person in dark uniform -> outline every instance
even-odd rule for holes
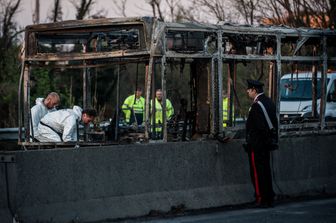
[[[272,185],[272,180],[270,164],[270,152],[272,149],[271,142],[274,135],[270,134],[270,129],[264,113],[261,106],[258,101],[262,103],[267,113],[276,133],[276,139],[277,135],[278,124],[276,114],[276,108],[271,99],[266,96],[263,91],[263,83],[255,80],[247,80],[248,85],[247,90],[248,95],[253,101],[252,105],[251,105],[246,123],[246,144],[243,146],[248,154],[250,166],[250,172],[252,183],[255,189],[256,205],[262,207],[273,207],[274,193]]]

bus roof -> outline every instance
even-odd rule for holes
[[[298,72],[293,72],[293,75],[292,73],[286,74],[281,77],[281,79],[289,79],[293,77],[293,78],[306,79],[311,79],[312,77],[312,72],[310,71],[300,71],[297,73]],[[332,77],[332,78],[336,79],[336,71],[331,71],[333,72],[328,72],[327,75],[328,77]],[[317,77],[320,78],[321,78],[321,74],[320,70],[317,74]]]

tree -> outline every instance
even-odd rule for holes
[[[51,22],[55,22],[62,21],[62,17],[63,13],[62,11],[61,0],[54,0],[54,3],[53,8],[51,12],[51,14],[48,18]]]
[[[152,8],[153,16],[155,17],[159,16],[157,17],[163,21],[164,21],[164,19],[161,7],[161,0],[146,0],[148,4],[150,4]]]
[[[113,2],[115,6],[115,11],[123,17],[126,17],[126,6],[127,0],[113,0]]]
[[[94,0],[81,0],[79,4],[77,3],[78,1],[73,0],[71,1],[75,8],[77,12],[76,13],[76,19],[78,20],[82,20],[89,14],[90,10],[95,2]]]
[[[193,0],[193,4],[197,9],[202,10],[205,14],[205,15],[209,16],[211,20],[214,19],[217,21],[231,21],[232,19],[232,8],[231,3],[230,1],[220,0]]]
[[[329,27],[334,29],[336,24],[336,0],[330,0],[329,2],[329,6],[330,6],[328,10],[328,14],[331,20],[331,23]]]
[[[1,49],[0,58],[0,114],[2,118],[0,122],[0,127],[9,127],[16,126],[17,117],[17,88],[20,70],[18,58],[19,47],[17,45],[17,40],[18,36],[21,32],[18,27],[14,20],[15,15],[18,11],[21,1],[21,0],[14,1],[0,0],[0,26],[1,30],[0,35],[0,51]]]
[[[259,4],[259,0],[236,0],[234,4],[233,4],[236,10],[242,15],[244,19],[246,24],[248,24],[253,25],[256,19],[256,15],[255,14],[258,8]]]
[[[14,40],[20,32],[18,29],[17,25],[14,21],[13,19],[15,15],[18,11],[19,6],[22,0],[18,0],[15,2],[4,0],[0,0],[1,6],[1,15],[0,19],[1,25],[1,33],[0,42],[1,50],[3,50],[9,47],[11,47]]]
[[[328,27],[333,28],[335,24],[335,7],[336,5],[335,0],[322,0],[318,1],[312,0],[260,0],[260,10],[263,11],[265,16],[260,20],[262,23],[266,23],[278,25],[283,24],[293,27],[311,27],[326,28]]]
[[[175,14],[179,5],[177,1],[175,0],[166,0],[166,4],[167,4],[170,15],[171,21],[176,21],[176,16]]]

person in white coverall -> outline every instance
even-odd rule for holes
[[[36,103],[31,109],[31,127],[30,131],[31,139],[32,142],[33,138],[37,139],[38,131],[38,125],[41,119],[49,112],[57,111],[55,107],[59,105],[60,101],[60,99],[59,95],[55,92],[50,92],[45,99],[43,98],[37,98],[35,102]]]
[[[40,142],[64,142],[77,141],[77,121],[80,121],[86,124],[90,123],[96,116],[96,111],[93,109],[87,109],[83,110],[78,106],[74,106],[73,109],[64,109],[49,113],[44,116],[41,120],[38,126],[38,138]]]

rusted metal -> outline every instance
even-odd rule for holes
[[[216,76],[215,74],[216,68],[215,69],[216,63],[216,59],[214,56],[211,61],[210,80],[211,80],[209,88],[210,88],[210,101],[209,99],[210,105],[210,111],[211,109],[210,116],[210,133],[211,135],[215,135],[216,133],[216,118],[217,114],[216,107],[216,100],[215,102],[216,95],[215,97],[216,91],[215,87],[216,83],[216,80],[215,82]]]
[[[162,100],[162,127],[163,141],[166,142],[167,142],[167,118],[166,114],[167,110],[166,103],[167,96],[166,83],[166,74],[165,76],[166,70],[166,58],[164,55],[161,59],[161,82],[163,95]],[[153,107],[155,104],[156,103],[153,103]]]
[[[285,63],[315,64],[323,63],[322,84],[319,124],[322,130],[327,126],[324,115],[326,101],[325,88],[328,63],[333,63],[336,59],[336,55],[327,56],[327,40],[332,43],[336,36],[335,31],[303,28],[293,29],[286,27],[266,27],[243,26],[227,24],[175,23],[164,22],[148,17],[141,18],[128,18],[70,21],[48,24],[31,25],[26,28],[26,55],[24,59],[23,78],[24,113],[25,141],[29,142],[29,116],[30,106],[29,102],[30,88],[29,84],[30,76],[30,66],[65,68],[82,68],[84,72],[83,77],[83,95],[84,107],[88,107],[91,101],[90,97],[89,74],[90,68],[115,65],[122,63],[136,63],[140,61],[147,63],[145,77],[145,138],[150,139],[150,131],[155,136],[155,106],[150,107],[150,101],[155,102],[155,79],[161,75],[161,87],[163,91],[163,121],[162,126],[163,140],[168,141],[166,109],[166,101],[167,95],[166,82],[169,77],[166,73],[166,66],[173,61],[181,59],[190,63],[192,83],[190,85],[191,110],[195,113],[193,130],[197,133],[214,135],[223,132],[223,120],[222,116],[223,108],[223,63],[227,64],[229,69],[227,87],[229,99],[229,126],[232,126],[234,105],[233,90],[236,86],[236,64],[243,62],[269,61],[269,94],[276,103],[278,120],[280,125],[280,80],[282,73],[281,66]],[[46,38],[41,43],[47,43],[52,46],[53,42],[57,42],[54,36],[61,36],[63,42],[65,38],[63,34],[69,35],[70,43],[79,33],[87,35],[92,31],[97,32],[124,31],[133,27],[140,40],[136,40],[136,47],[125,48],[112,46],[104,52],[100,51],[96,44],[93,51],[79,51],[74,50],[69,53],[51,47],[51,53],[44,49],[38,49],[40,38]],[[316,50],[316,54],[302,55],[298,52],[306,47],[318,43],[322,39],[322,49]],[[282,48],[289,45],[296,46],[290,52],[282,53]],[[317,106],[315,85],[313,95],[313,108]],[[161,72],[155,72],[156,62],[161,63]],[[116,115],[118,120],[119,98],[116,107]],[[90,41],[84,39],[83,41],[89,48]],[[316,74],[317,67],[313,67],[313,74]],[[302,128],[311,128],[304,124]]]
[[[218,112],[219,116],[218,117],[219,129],[219,133],[222,133],[223,131],[223,107],[223,59],[222,57],[223,51],[222,32],[220,31],[217,32],[218,50],[218,68],[217,73],[218,71],[217,77],[218,75],[218,100],[219,98],[218,107]]]
[[[156,123],[156,87],[155,83],[156,79],[156,58],[154,58],[153,61],[152,66],[151,79],[152,81],[150,86],[149,84],[151,91],[151,117],[150,115],[151,121],[151,126],[152,138],[156,138],[157,130],[156,125],[157,127],[158,123]]]
[[[315,64],[313,64],[312,69],[312,117],[315,118],[316,118],[318,114],[317,111],[317,65]]]
[[[146,89],[145,98],[146,96],[145,105],[145,137],[147,141],[149,139],[150,125],[150,91],[151,79],[153,63],[153,58],[151,58],[148,65],[146,65],[145,78],[145,91]]]
[[[149,52],[147,51],[135,52],[130,52],[126,50],[118,50],[120,51],[110,52],[98,52],[82,54],[83,53],[61,54],[50,54],[48,53],[40,54],[32,56],[28,56],[25,61],[66,61],[87,60],[97,59],[114,58],[124,57],[141,56],[149,56]]]
[[[232,125],[233,127],[236,123],[237,114],[238,108],[240,108],[240,106],[238,106],[238,103],[239,99],[238,99],[236,91],[237,87],[237,63],[234,68],[233,86],[233,92],[231,106],[232,121]],[[243,90],[245,90],[244,88]]]
[[[118,141],[119,133],[119,120],[120,116],[119,112],[120,106],[120,64],[118,64],[117,67],[117,90],[116,88],[117,94],[117,98],[115,108],[115,131],[114,140],[117,141]]]
[[[22,111],[23,113],[22,104],[22,88],[24,76],[24,71],[26,66],[23,59],[21,64],[21,68],[19,81],[18,92],[18,127],[19,125],[18,134],[18,142],[21,142],[22,140],[22,126],[23,128],[22,119]]]
[[[192,72],[196,73],[195,74],[196,80],[196,111],[195,130],[200,133],[209,133],[210,131],[210,85],[209,87],[210,79],[210,73],[208,68],[209,64],[205,61],[197,59],[191,65]]]
[[[276,37],[277,42],[276,49],[276,70],[275,75],[276,85],[273,87],[277,89],[274,92],[274,97],[276,100],[276,114],[278,122],[278,126],[280,126],[280,94],[278,91],[279,88],[280,90],[280,81],[282,72],[281,61],[282,58],[281,53],[281,36],[279,33]],[[278,128],[278,135],[280,131],[280,128]]]
[[[166,104],[167,95],[166,84],[166,57],[164,54],[161,58],[161,83],[163,95],[162,100],[162,127],[163,141],[166,142],[167,142],[167,118],[166,114],[167,109]],[[167,41],[163,41],[162,48],[163,48],[163,52],[166,52],[166,47],[167,49],[166,42]],[[166,39],[165,32],[163,32],[162,35],[162,39],[164,40]],[[155,104],[156,103],[153,103],[153,107]]]
[[[325,119],[326,101],[326,82],[328,68],[327,45],[327,37],[325,36],[323,36],[322,43],[323,51],[322,55],[323,61],[323,66],[321,78],[321,90],[320,109],[320,121],[321,129],[323,130],[325,127]]]
[[[25,141],[28,142],[29,142],[30,136],[30,117],[31,119],[30,112],[30,71],[28,64],[25,64],[24,70],[23,85],[24,86],[23,93],[24,100],[23,103],[25,113],[24,120],[25,137]]]
[[[274,95],[274,86],[276,82],[277,81],[273,78],[275,77],[274,72],[274,63],[272,60],[270,63],[269,61],[269,65],[268,82],[268,86],[269,86],[268,90],[268,94],[273,101],[274,102],[276,101]]]
[[[83,86],[83,107],[85,110],[88,106],[88,96],[87,96],[89,88],[88,87],[88,81],[89,83],[88,77],[87,68],[83,68],[82,70]]]
[[[233,96],[233,83],[232,83],[236,72],[236,68],[235,61],[230,61],[228,65],[227,89],[228,93],[228,112],[227,110],[228,118],[228,126],[232,126],[232,114]]]
[[[149,59],[148,55],[144,57],[134,58],[119,58],[117,57],[113,58],[109,58],[109,60],[99,61],[101,60],[94,60],[101,63],[97,64],[86,64],[88,63],[82,64],[73,64],[63,63],[59,61],[49,62],[44,62],[46,61],[40,62],[34,62],[30,61],[29,67],[35,67],[44,68],[42,67],[53,69],[53,68],[58,69],[73,69],[94,68],[103,68],[110,67],[113,65],[129,63],[139,63],[143,62],[144,63],[148,63]]]

